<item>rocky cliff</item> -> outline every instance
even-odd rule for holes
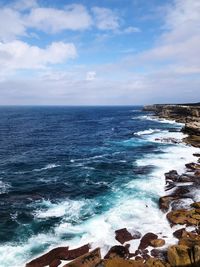
[[[183,128],[183,132],[188,133],[190,141],[191,143],[192,141],[195,146],[195,142],[199,144],[200,138],[200,103],[196,103],[198,104],[171,105],[167,104],[158,104],[145,106],[143,110],[145,111],[149,111],[153,112],[156,116],[163,118],[170,119],[174,120],[178,122],[184,123],[185,125]]]

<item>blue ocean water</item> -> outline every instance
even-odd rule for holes
[[[164,179],[161,178],[164,170],[177,165],[183,166],[187,156],[191,156],[193,150],[185,155],[186,146],[182,144],[173,144],[155,141],[156,138],[171,136],[181,138],[179,131],[182,125],[171,122],[153,119],[147,114],[143,112],[141,106],[125,107],[120,106],[116,107],[0,107],[0,267],[21,267],[27,261],[54,247],[62,245],[70,245],[74,246],[89,242],[94,246],[99,245],[108,247],[114,243],[114,230],[121,227],[138,228],[141,232],[155,226],[148,226],[149,222],[141,222],[142,216],[154,213],[155,221],[160,214],[157,208],[158,197],[164,187]],[[161,227],[168,227],[167,224]],[[144,209],[148,206],[149,210]]]

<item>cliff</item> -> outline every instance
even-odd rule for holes
[[[182,131],[189,134],[189,139],[199,141],[196,143],[199,143],[200,139],[200,103],[196,103],[198,104],[185,104],[181,105],[177,104],[178,105],[162,104],[158,104],[145,106],[143,109],[145,111],[149,111],[154,112],[155,115],[162,118],[175,120],[176,122],[180,122],[185,124]]]

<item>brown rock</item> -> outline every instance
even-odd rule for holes
[[[50,265],[54,260],[59,259],[64,259],[68,257],[69,253],[68,247],[60,247],[53,249],[47,253],[37,258],[26,264],[26,267],[41,267]]]
[[[183,233],[184,231],[185,233],[185,228],[180,228],[182,229],[179,229],[174,232],[173,233],[174,236],[178,239],[180,239],[182,237]]]
[[[194,236],[196,237],[184,237],[180,239],[178,243],[179,245],[183,245],[191,248],[195,246],[200,246],[200,236],[198,235]]]
[[[133,239],[133,237],[130,232],[127,232],[129,231],[125,228],[121,229],[115,231],[116,236],[115,234],[115,239],[121,243],[121,244],[125,244],[124,243]]]
[[[72,260],[88,252],[90,247],[88,244],[81,247],[75,249],[69,250],[68,247],[59,247],[54,249],[43,255],[38,258],[37,258],[26,264],[26,267],[41,267],[49,265],[56,260]]]
[[[151,246],[154,247],[161,247],[165,245],[165,240],[161,239],[154,239],[156,240],[151,240],[150,243]]]
[[[190,266],[191,264],[190,256],[189,255],[189,251],[188,247],[179,245],[173,245],[168,248],[168,260],[172,267]]]
[[[146,265],[141,261],[143,260],[126,260],[119,258],[116,258],[112,259],[104,260],[103,265],[105,267],[146,267]]]
[[[151,241],[158,238],[158,236],[153,233],[148,233],[146,234],[142,237],[142,238],[140,242],[140,244],[138,248],[139,250],[143,250],[149,246]]]
[[[169,208],[171,202],[175,199],[176,199],[176,197],[170,196],[162,196],[164,197],[160,197],[159,202],[159,207],[163,212],[167,212]]]
[[[182,224],[193,225],[197,225],[199,220],[195,215],[195,210],[189,210],[181,209],[183,210],[178,210],[169,212],[167,215],[167,219],[173,224]]]
[[[126,259],[129,258],[129,251],[127,247],[121,246],[113,246],[113,248],[112,246],[106,255],[105,255],[104,259],[120,258]]]
[[[167,260],[167,250],[159,249],[152,249],[150,253],[152,257],[165,261]]]
[[[169,267],[171,266],[167,263],[158,259],[153,258],[149,258],[146,262],[146,266],[149,267]]]
[[[101,258],[100,249],[98,248],[88,253],[83,255],[69,263],[63,266],[64,267],[94,267],[101,262]]]
[[[176,170],[172,170],[167,173],[165,173],[165,177],[166,181],[170,181],[168,180],[175,182],[177,182],[179,177],[179,176]]]
[[[66,259],[65,257],[65,260],[72,260],[77,258],[89,252],[90,246],[89,244],[85,245],[84,245],[81,247],[74,249],[68,251],[68,255]]]
[[[196,170],[198,171],[195,171],[194,175],[198,178],[200,177],[200,170]]]
[[[55,259],[57,260],[55,260],[48,266],[51,267],[57,267],[62,263],[61,260]]]

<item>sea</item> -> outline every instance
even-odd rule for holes
[[[138,231],[142,234],[149,232],[157,233],[160,237],[165,236],[166,245],[173,241],[172,230],[167,221],[165,215],[158,209],[158,200],[160,196],[166,195],[164,173],[175,168],[180,173],[185,172],[185,163],[195,160],[192,154],[198,150],[181,142],[174,143],[168,138],[174,138],[180,142],[185,135],[180,131],[183,125],[175,122],[156,118],[153,114],[142,111],[142,106],[100,106],[96,107],[34,106],[5,106],[0,108],[0,267],[23,267],[25,263],[55,247],[66,246],[73,248],[89,243],[92,248],[100,247],[103,256],[111,246],[119,244],[115,239],[115,230],[126,227],[131,233]],[[136,250],[138,240],[130,241],[132,253]]]

